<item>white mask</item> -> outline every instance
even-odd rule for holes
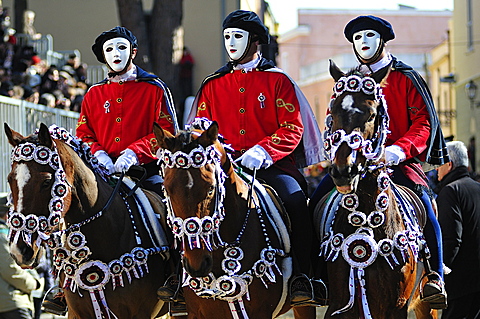
[[[242,58],[248,46],[249,38],[249,32],[238,28],[226,28],[223,33],[224,35],[224,42],[227,53],[231,60],[236,61]]]
[[[356,52],[362,59],[367,60],[371,59],[377,51],[379,47],[381,42],[381,38],[380,34],[376,31],[372,30],[362,30],[353,34],[353,40],[354,48]]]
[[[103,45],[103,52],[106,62],[108,66],[112,71],[119,72],[125,69],[126,66],[129,61],[131,50],[131,43],[126,39],[122,37],[118,37],[107,40]]]

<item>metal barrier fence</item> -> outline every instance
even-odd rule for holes
[[[4,96],[0,96],[0,121],[8,124],[10,128],[24,135],[28,135],[32,133],[43,123],[47,125],[55,124],[68,130],[74,135],[79,114],[75,112],[52,108],[42,105],[32,103],[21,100],[9,98]],[[10,156],[12,148],[7,139],[3,129],[1,135],[4,136],[0,138],[0,192],[9,192],[9,187],[7,181],[7,177],[10,170]]]

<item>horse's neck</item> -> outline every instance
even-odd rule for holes
[[[92,171],[75,152],[75,151],[65,144],[61,143],[57,143],[57,146],[62,163],[67,176],[68,181],[71,186],[72,195],[69,212],[65,217],[67,221],[70,219],[77,219],[73,216],[75,211],[79,212],[82,219],[89,216],[89,212],[94,210],[105,201],[102,197],[108,196],[108,188],[112,188]]]
[[[232,166],[231,169],[226,170],[227,177],[225,181],[225,198],[224,202],[225,214],[225,219],[223,223],[225,229],[238,229],[240,231],[246,215],[248,193],[249,189],[247,184],[236,174]],[[234,231],[234,232],[225,233],[225,236],[231,237],[235,237],[238,233]]]

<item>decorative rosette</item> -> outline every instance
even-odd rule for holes
[[[348,80],[344,77],[342,77],[335,83],[334,88],[335,95],[337,96],[337,97],[342,94],[345,90],[346,86],[346,80]]]
[[[350,148],[354,150],[358,150],[358,149],[362,148],[364,139],[363,138],[358,132],[352,132],[349,136],[348,140],[347,142]]]
[[[192,164],[193,167],[197,168],[201,167],[205,165],[207,161],[207,156],[202,148],[197,148],[193,150],[192,150],[191,154]]]
[[[25,217],[23,214],[16,212],[14,212],[9,214],[8,223],[8,225],[11,231],[20,231],[25,229]]]
[[[235,274],[241,269],[241,265],[239,260],[235,259],[228,258],[222,260],[221,264],[223,271],[229,275],[231,275]]]
[[[367,77],[363,77],[361,83],[362,87],[361,88],[364,93],[368,95],[372,95],[375,93],[375,89],[377,85],[373,78]]]
[[[110,275],[112,279],[113,291],[118,286],[124,287],[123,276],[122,278],[122,273],[124,269],[123,263],[119,260],[117,259],[112,261],[111,261],[108,266],[110,271]]]
[[[405,232],[403,231],[399,231],[394,235],[393,240],[394,246],[401,252],[403,260],[401,261],[406,262],[408,251],[408,238]]]
[[[71,256],[73,258],[79,263],[89,257],[91,253],[89,247],[85,246],[80,248],[79,248],[72,251]]]
[[[36,232],[38,230],[39,224],[38,218],[36,215],[30,214],[27,217],[26,215],[25,224],[25,230],[29,232],[30,233]]]
[[[341,206],[346,209],[350,211],[353,211],[357,209],[359,204],[358,196],[355,194],[346,194],[348,195],[344,195],[341,201]]]
[[[382,172],[378,175],[377,180],[377,184],[380,191],[386,191],[390,185],[390,179],[387,173],[383,172]]]
[[[328,249],[328,256],[326,253],[325,257],[325,261],[335,261],[339,254],[339,252],[343,243],[344,239],[344,235],[342,233],[338,233],[332,236],[330,243],[330,249]]]
[[[51,249],[53,250],[59,247],[61,247],[61,238],[59,234],[57,233],[52,233],[46,241],[47,246]]]
[[[225,259],[226,258],[238,260],[242,260],[244,258],[244,254],[242,249],[239,247],[228,247],[224,252]]]
[[[363,234],[359,233],[355,233],[350,235],[343,241],[342,248],[342,254],[344,259],[349,263],[351,267],[360,268],[364,268],[372,264],[375,260],[377,256],[378,252],[378,247],[376,242],[373,237]]]
[[[374,211],[369,214],[367,219],[368,223],[368,224],[371,228],[375,228],[380,226],[383,225],[383,224],[385,220],[385,215],[383,212],[379,211]]]
[[[375,204],[378,211],[385,211],[388,207],[389,203],[389,199],[386,193],[385,192],[381,192],[377,197]]]
[[[135,261],[134,256],[130,253],[126,253],[120,257],[120,260],[124,266],[125,271],[130,284],[132,280],[131,272],[135,278],[139,278],[139,276],[135,268]]]
[[[37,163],[44,165],[48,164],[50,161],[51,153],[50,149],[44,146],[37,146],[35,149],[33,157]]]
[[[77,268],[74,264],[66,262],[65,264],[64,262],[63,269],[65,274],[65,278],[63,288],[64,289],[71,290],[69,291],[75,292],[76,287],[74,278]]]
[[[39,216],[38,218],[39,226],[38,230],[43,233],[47,233],[50,229],[48,221],[46,217],[44,216]]]
[[[399,263],[395,256],[394,251],[394,245],[393,240],[387,238],[380,240],[378,243],[379,250],[379,254],[385,258],[385,259],[393,271],[394,267],[399,265]]]
[[[222,296],[230,296],[234,294],[236,290],[237,286],[237,284],[233,277],[227,276],[222,276],[217,279],[215,288],[219,290],[220,291]]]
[[[189,277],[188,284],[189,288],[196,292],[198,292],[206,288],[203,285],[203,281],[201,277]]]
[[[363,226],[367,222],[367,218],[365,214],[363,212],[357,211],[352,211],[348,216],[348,221],[352,226],[359,227]]]
[[[78,286],[83,289],[90,291],[97,290],[103,290],[110,277],[109,274],[109,267],[104,263],[100,261],[88,261],[79,267],[76,273],[75,280]]]
[[[48,218],[48,223],[51,228],[53,228],[57,226],[60,222],[61,218],[61,214],[58,212],[54,213],[51,213],[49,217]]]
[[[148,257],[148,253],[144,248],[140,247],[137,247],[132,250],[132,256],[133,254],[138,269],[140,273],[140,277],[143,277],[145,273],[149,272],[147,261]]]

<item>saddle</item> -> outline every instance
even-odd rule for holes
[[[274,204],[281,216],[286,226],[289,233],[291,233],[291,222],[287,212],[283,204],[281,199],[273,187],[265,183],[262,183],[266,190],[269,195],[274,203]]]
[[[420,199],[415,193],[415,192],[407,187],[401,185],[395,184],[395,185],[399,191],[399,192],[403,198],[409,202],[414,208],[419,225],[422,230],[424,229],[426,222],[427,218],[426,211],[425,207]]]

